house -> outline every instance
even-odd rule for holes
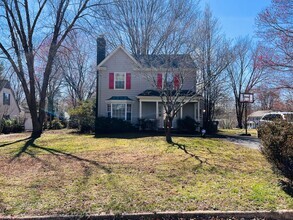
[[[257,128],[259,124],[260,119],[266,114],[272,112],[272,110],[259,110],[261,111],[256,111],[252,113],[249,115],[248,116],[248,128],[253,129]]]
[[[195,87],[196,81],[194,72],[195,70],[193,61],[184,63],[185,67],[181,65],[183,60],[188,60],[186,55],[166,56],[167,55],[147,56],[143,56],[135,58],[121,46],[118,47],[106,57],[102,57],[105,53],[105,40],[98,37],[98,64],[97,68],[98,72],[97,95],[98,105],[97,103],[98,116],[118,118],[128,121],[135,125],[138,124],[139,119],[147,119],[155,121],[157,128],[163,128],[166,114],[162,102],[161,94],[165,80],[169,82],[174,88],[179,86],[179,76],[173,73],[178,72],[180,68],[188,69],[192,69],[193,74],[187,74],[180,91],[178,101],[184,99],[188,100],[180,109],[173,121],[173,129],[177,126],[177,119],[188,116],[194,119],[198,122],[202,123],[202,97],[199,95],[195,95]],[[188,55],[189,61],[192,59]]]
[[[6,119],[10,119],[19,117],[20,111],[20,109],[16,101],[13,90],[12,89],[8,80],[0,79],[0,119],[4,118]]]

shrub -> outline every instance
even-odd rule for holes
[[[64,126],[61,122],[60,120],[56,119],[54,119],[50,124],[50,125],[49,129],[56,130],[58,130],[64,128]]]
[[[86,102],[82,102],[79,106],[74,109],[71,109],[70,112],[70,119],[69,126],[71,126],[77,123],[78,127],[78,130],[82,133],[89,133],[94,131],[95,127],[95,120],[94,107],[94,103],[90,101],[84,101]]]
[[[280,122],[268,123],[264,124],[259,127],[258,131],[261,136],[262,144],[261,151],[266,158],[272,166],[274,171],[281,174],[288,179],[292,185],[293,177],[293,124],[285,121],[278,121]]]
[[[177,130],[180,132],[194,133],[196,129],[199,125],[199,123],[197,122],[192,118],[188,116],[187,116],[183,119],[178,119],[177,122]]]
[[[96,129],[97,133],[113,133],[130,132],[135,130],[135,127],[129,122],[125,121],[121,119],[112,118],[104,117],[99,117],[97,120],[97,125]]]
[[[24,126],[22,121],[21,120],[13,119],[2,119],[1,125],[2,131],[2,133],[6,134],[13,133],[19,133],[23,131],[24,131]]]
[[[155,119],[150,119],[142,118],[138,120],[138,127],[143,131],[144,131],[148,130],[153,131],[157,129],[157,125],[158,121]]]

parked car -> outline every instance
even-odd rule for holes
[[[266,123],[272,123],[276,121],[283,120],[284,120],[288,122],[293,123],[293,112],[272,112],[264,115],[260,120],[259,124],[260,126]],[[258,136],[260,139],[261,135],[258,128]]]

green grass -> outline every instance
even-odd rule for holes
[[[161,136],[151,137],[142,137],[128,136],[124,138],[106,137],[95,138],[91,135],[80,135],[63,132],[46,133],[29,146],[27,140],[19,141],[26,136],[0,136],[0,215],[80,214],[91,213],[113,213],[150,211],[233,210],[262,210],[293,209],[293,198],[283,192],[279,185],[279,177],[272,173],[269,165],[257,150],[249,149],[220,140],[216,139],[185,137],[174,137],[174,142],[179,143],[186,146],[187,154],[176,146],[168,145]],[[195,156],[205,162],[201,164]]]

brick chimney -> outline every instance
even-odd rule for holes
[[[103,35],[100,35],[97,39],[97,66],[105,59],[106,53],[106,41]],[[99,116],[99,71],[97,68],[96,86],[96,106],[95,123],[95,127],[97,127],[98,120],[97,119]],[[97,129],[95,129],[95,134],[96,138],[98,134],[97,132]]]
[[[106,41],[103,35],[100,35],[97,39],[97,65],[98,65],[105,59],[106,49]]]

